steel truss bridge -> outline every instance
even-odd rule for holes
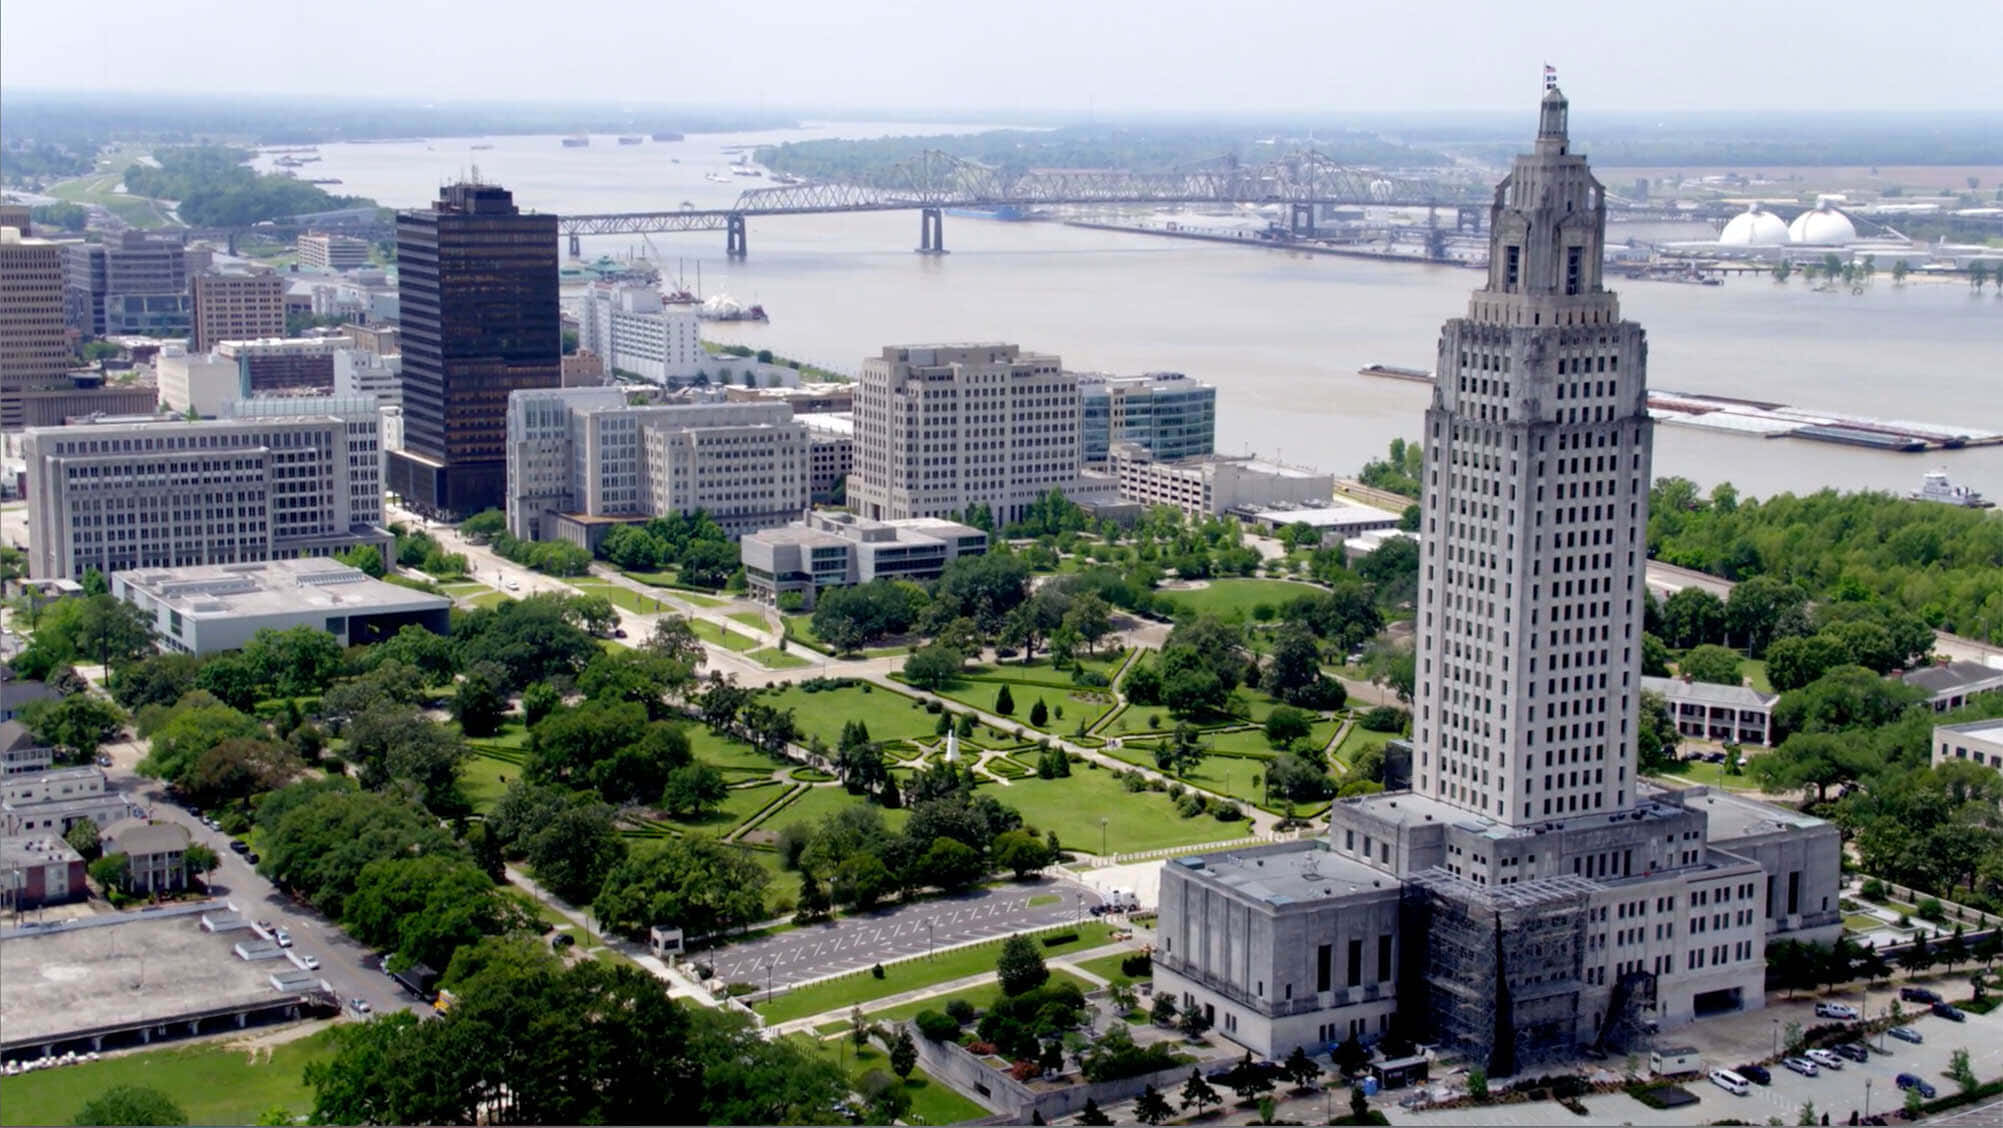
[[[1093,205],[1170,204],[1286,205],[1289,209],[1288,231],[1299,236],[1314,234],[1316,208],[1325,205],[1454,208],[1456,229],[1479,229],[1494,194],[1487,180],[1427,178],[1346,166],[1314,151],[1296,152],[1262,164],[1244,165],[1228,157],[1179,171],[1144,173],[1116,170],[1038,170],[1011,172],[965,160],[934,150],[899,164],[864,183],[820,182],[745,190],[730,208],[560,216],[559,233],[567,237],[570,254],[578,257],[584,236],[724,230],[727,254],[740,257],[747,253],[747,222],[751,217],[912,210],[921,211],[920,253],[943,253],[943,209]]]

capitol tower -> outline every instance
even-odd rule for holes
[[[1543,97],[1534,151],[1519,156],[1494,195],[1487,285],[1472,294],[1466,316],[1447,321],[1440,337],[1433,403],[1426,414],[1412,790],[1513,826],[1626,808],[1636,793],[1634,754],[1652,440],[1646,405],[1646,345],[1641,327],[1621,319],[1617,296],[1602,286],[1606,193],[1568,143],[1568,101],[1554,84]]]
[[[1351,1039],[1423,1042],[1502,1078],[1539,1063],[1570,1063],[1582,1050],[1645,1053],[1655,1036],[1687,1021],[1764,1006],[1766,947],[1779,938],[1826,943],[1840,934],[1840,835],[1832,823],[1727,792],[1640,779],[1636,753],[1652,427],[1647,411],[1645,337],[1601,283],[1607,196],[1569,140],[1568,103],[1547,75],[1535,142],[1495,189],[1487,282],[1439,336],[1436,387],[1425,420],[1416,671],[1409,780],[1332,804],[1324,838],[1173,859],[1162,866],[1154,989],[1208,1018],[1219,1034],[1273,1060]]]

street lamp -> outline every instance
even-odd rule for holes
[[[1778,1055],[1780,1050],[1779,1039],[1779,1023],[1777,1018],[1772,1019],[1774,1053]]]
[[[1865,1094],[1863,1114],[1867,1120],[1870,1116],[1870,1098],[1872,1083],[1872,1079],[1868,1077],[1865,1080]]]
[[[1107,852],[1107,841],[1106,837],[1109,818],[1105,816],[1101,816],[1099,820],[1102,834],[1102,847],[1100,852],[1100,856],[1103,862]]]
[[[925,921],[928,933],[928,951],[927,953],[928,961],[932,958],[934,945],[934,928],[936,917],[928,917]]]
[[[774,959],[768,959],[765,964],[768,980],[767,1003],[770,1004],[774,996],[773,979]]]

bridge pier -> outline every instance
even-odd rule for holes
[[[921,208],[921,245],[915,250],[921,254],[943,254],[947,253],[943,243],[943,211],[936,207]]]
[[[1482,229],[1482,208],[1470,206],[1458,206],[1456,217],[1456,233],[1465,231],[1479,235]]]
[[[748,252],[747,232],[745,216],[741,213],[732,213],[726,217],[726,252],[728,257],[737,258],[745,258]]]
[[[568,248],[569,258],[574,260],[581,259],[581,237],[575,234],[573,234],[568,237]]]
[[[1290,205],[1289,233],[1295,236],[1313,237],[1316,231],[1314,210],[1316,205],[1310,203],[1294,203]]]

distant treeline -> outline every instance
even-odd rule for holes
[[[588,104],[515,105],[500,103],[420,105],[394,101],[98,94],[9,93],[5,118],[0,120],[0,140],[32,139],[90,152],[113,140],[144,140],[180,143],[221,140],[266,145],[419,137],[582,132],[712,132],[784,127],[795,123],[786,115],[768,112]]]
[[[304,213],[374,205],[374,201],[361,197],[336,196],[301,180],[256,172],[245,164],[249,152],[215,145],[158,150],[155,155],[158,165],[134,164],[123,173],[126,190],[137,195],[176,201],[182,221],[194,226],[242,226]]]
[[[1433,165],[1447,163],[1444,154],[1393,143],[1366,132],[1334,132],[1308,143],[1260,143],[1263,134],[1217,128],[1095,125],[1044,130],[1001,130],[982,133],[856,140],[826,139],[758,148],[756,160],[772,169],[813,178],[871,179],[928,150],[936,150],[1016,174],[1039,168],[1173,170],[1229,156],[1248,166],[1259,164],[1298,148],[1311,148],[1339,162],[1376,165]]]

